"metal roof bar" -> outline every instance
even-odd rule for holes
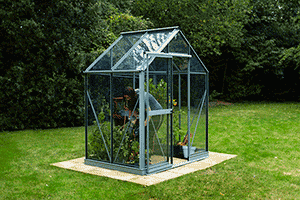
[[[95,70],[93,71],[85,71],[82,73],[95,73],[99,74],[104,73],[130,73],[139,72],[143,70],[101,70],[97,71]]]
[[[142,33],[146,32],[159,31],[173,29],[177,29],[180,27],[178,26],[173,26],[175,27],[170,27],[162,28],[152,29],[142,30],[136,31],[122,32],[121,35],[130,34]]]
[[[180,72],[173,72],[174,76],[175,75],[181,74],[180,75],[188,74],[187,70],[186,72],[182,71]],[[207,73],[203,72],[190,72],[190,74],[194,74],[203,75],[207,75]]]
[[[160,57],[172,58],[173,57],[186,57],[191,58],[192,56],[187,54],[175,53],[169,53],[153,52],[147,52],[145,53],[151,56]]]
[[[166,53],[149,52],[146,52],[147,55],[156,57],[169,58],[173,58],[171,57],[173,56]]]
[[[192,56],[188,54],[177,53],[169,52],[168,54],[173,56],[174,57],[182,57],[191,58]]]
[[[149,71],[149,74],[167,74],[167,71]]]

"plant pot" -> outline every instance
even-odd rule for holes
[[[182,146],[183,154],[184,158],[188,158],[189,157],[188,152],[188,146]],[[196,147],[192,147],[191,145],[190,150],[190,155],[194,154],[196,149]]]
[[[174,146],[174,156],[180,158],[188,158],[188,146]],[[191,145],[190,151],[190,155],[194,154],[196,149],[196,147],[192,147]]]
[[[172,147],[175,147],[173,148],[174,150],[173,155],[175,156],[173,157],[183,158],[183,151],[182,146],[176,146],[178,145]]]

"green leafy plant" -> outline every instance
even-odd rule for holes
[[[150,94],[154,96],[154,97],[162,106],[166,104],[167,100],[167,84],[162,78],[160,81],[156,86],[155,83],[154,85],[152,77],[151,79],[150,77],[149,82],[149,90]],[[145,85],[145,91],[147,87],[147,86],[146,82]]]
[[[89,136],[88,140],[89,144],[88,149],[88,154],[90,158],[102,161],[110,161],[111,149],[111,124],[109,121],[105,121],[105,115],[110,114],[109,106],[105,99],[99,95],[98,98],[97,106],[99,110],[98,119],[100,125],[100,129],[97,124],[94,120],[93,130]],[[139,135],[135,132],[138,128],[138,125],[129,121],[122,126],[113,125],[113,162],[128,164],[134,164],[139,163]],[[152,153],[150,150],[150,154]]]
[[[178,122],[180,122],[179,118],[183,116],[186,116],[186,113],[182,110],[176,110],[173,114],[173,130],[174,142],[176,145],[181,143],[181,136],[185,136],[185,132],[182,128],[181,126],[180,128],[180,123]]]
[[[219,93],[215,90],[213,90],[211,94],[209,96],[209,101],[212,101],[217,100],[215,99],[221,95],[223,94],[221,93]]]
[[[89,144],[88,151],[89,149],[89,154],[91,158],[103,161],[110,161],[111,143],[111,123],[105,120],[106,110],[110,111],[108,103],[107,103],[104,98],[98,98],[98,106],[100,111],[98,115],[98,120],[100,124],[100,131],[97,125],[96,121],[94,121],[94,129],[90,135],[89,140]],[[116,161],[122,163],[133,164],[138,162],[139,156],[138,157],[139,151],[139,146],[138,137],[134,135],[134,131],[138,126],[134,124],[129,122],[122,126],[113,126],[113,157],[114,161],[116,156],[117,157]],[[110,112],[107,113],[110,115]]]
[[[114,161],[129,164],[139,163],[139,146],[138,137],[134,137],[134,135],[129,132],[125,133],[125,129],[121,126],[113,126],[113,151]],[[104,161],[109,161],[111,157],[109,157],[111,150],[111,130],[110,123],[104,121],[100,127],[102,134],[100,132],[98,126],[95,126],[94,130],[89,138],[89,145],[88,149],[90,158],[99,160]],[[129,121],[128,123],[125,125],[128,125]]]
[[[45,128],[71,126],[81,126],[84,118],[83,75],[82,71],[88,67],[104,50],[118,38],[120,32],[145,29],[152,25],[150,21],[132,15],[129,11],[119,10],[109,1],[80,0],[64,1],[44,1],[22,0],[18,1],[9,0],[1,1],[0,14],[1,22],[0,27],[1,31],[0,64],[0,90],[5,92],[0,92],[0,130],[12,130],[34,128]],[[118,5],[127,5],[120,1]]]

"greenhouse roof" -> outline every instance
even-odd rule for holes
[[[144,70],[154,61],[156,57],[173,58],[173,57],[190,58],[190,70],[196,72],[208,73],[208,71],[194,50],[178,27],[169,27],[165,28],[126,32],[123,32],[119,38],[105,51],[83,72],[87,73],[108,72],[131,72]],[[187,69],[178,65],[177,70],[185,70]],[[175,64],[174,59],[173,62]]]

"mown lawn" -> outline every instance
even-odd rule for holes
[[[209,125],[209,151],[239,155],[237,157],[208,169],[186,175],[149,187],[145,187],[132,183],[100,177],[50,166],[51,163],[59,162],[84,156],[84,127],[52,129],[46,130],[30,130],[0,133],[0,199],[214,199],[218,198],[239,199],[300,199],[300,103],[245,103],[228,106],[219,106],[210,108]]]

